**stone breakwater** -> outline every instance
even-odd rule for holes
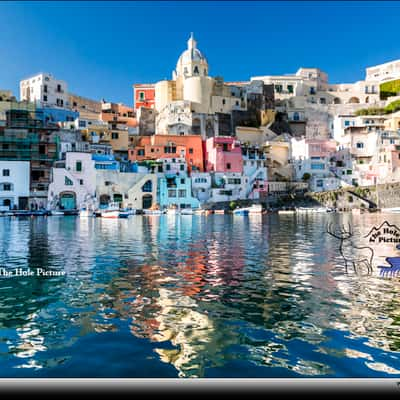
[[[361,187],[349,187],[331,191],[309,193],[309,196],[321,204],[326,206],[343,210],[360,209],[368,209],[385,208],[400,207],[400,183],[391,183],[389,184],[385,184]]]

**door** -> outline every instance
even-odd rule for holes
[[[144,195],[142,201],[142,208],[145,209],[149,209],[152,205],[152,195]]]
[[[71,193],[65,193],[61,195],[61,202],[60,200],[61,205],[61,209],[69,210],[74,209],[76,208],[75,195]]]

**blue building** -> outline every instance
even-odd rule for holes
[[[188,176],[186,163],[184,158],[179,158],[175,159],[162,159],[163,165],[163,173],[158,174],[157,197],[157,201],[161,208],[167,208],[174,205],[180,208],[199,208],[200,204],[198,200],[192,196],[192,189],[191,178]]]
[[[116,161],[113,155],[99,154],[93,154],[91,159],[95,161],[95,169],[102,170],[109,170],[120,171],[120,162]]]
[[[60,108],[56,108],[45,107],[36,110],[40,112],[41,117],[43,118],[43,122],[52,123],[74,121],[79,117],[79,112],[67,109]]]

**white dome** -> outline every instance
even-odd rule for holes
[[[196,75],[203,76],[207,76],[208,72],[208,63],[206,58],[197,47],[197,43],[192,34],[188,41],[188,47],[181,55],[178,60],[176,67],[176,76],[184,76],[186,77]]]

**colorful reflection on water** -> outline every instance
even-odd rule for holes
[[[133,216],[126,220],[82,219],[71,217],[57,217],[25,219],[0,218],[0,265],[8,269],[40,267],[67,272],[63,277],[38,277],[0,278],[0,376],[5,377],[400,377],[400,278],[381,278],[376,265],[382,265],[386,256],[400,255],[393,245],[376,246],[373,276],[346,274],[338,250],[338,242],[324,231],[329,220],[337,224],[350,222],[359,241],[371,228],[387,219],[400,226],[400,215],[367,214],[361,215],[335,214],[256,216],[249,217],[225,215],[197,216]]]

